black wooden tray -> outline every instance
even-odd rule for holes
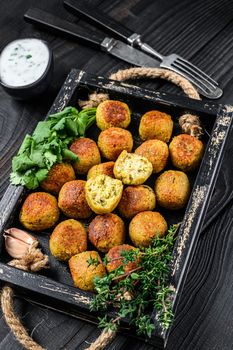
[[[77,100],[87,98],[88,93],[96,90],[109,93],[111,98],[126,101],[133,111],[132,130],[136,144],[139,140],[136,134],[140,116],[146,111],[153,109],[158,109],[170,113],[176,121],[181,113],[188,111],[197,113],[201,119],[206,131],[204,138],[206,145],[205,155],[198,172],[191,175],[192,193],[186,210],[167,213],[163,213],[169,224],[182,221],[173,253],[173,260],[171,268],[170,283],[174,290],[173,310],[175,314],[181,293],[202,226],[203,222],[217,178],[223,156],[224,148],[232,122],[233,107],[201,102],[184,97],[159,92],[109,80],[105,78],[95,76],[73,69],[67,78],[48,114],[58,112],[68,105],[77,105]],[[7,283],[11,285],[18,295],[22,296],[26,299],[89,321],[96,323],[97,315],[89,312],[89,306],[93,297],[92,293],[85,292],[73,287],[71,279],[66,264],[57,261],[49,254],[48,243],[50,231],[36,234],[44,252],[50,256],[50,270],[36,274],[25,272],[7,265],[8,257],[4,250],[3,237],[3,230],[12,226],[20,227],[18,220],[18,212],[23,199],[28,192],[25,188],[10,185],[0,203],[0,280],[2,284]],[[170,331],[163,332],[156,320],[156,312],[151,309],[156,328],[154,336],[147,340],[155,345],[157,336],[161,338],[166,342]],[[134,334],[126,319],[122,324],[122,331]],[[97,136],[97,128],[93,126],[88,132],[94,140]]]

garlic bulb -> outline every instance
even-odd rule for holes
[[[15,228],[11,228],[9,229],[4,231],[5,245],[6,250],[9,255],[14,258],[19,259],[23,257],[29,250],[32,246],[36,247],[38,244],[38,242],[36,238],[29,234],[25,231]]]

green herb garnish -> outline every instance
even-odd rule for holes
[[[27,134],[17,154],[12,161],[12,171],[10,179],[12,184],[17,185],[21,184],[25,186],[29,189],[34,189],[38,187],[40,182],[42,182],[47,176],[49,169],[56,163],[62,162],[64,160],[76,161],[79,158],[67,148],[75,138],[84,136],[87,129],[95,122],[96,108],[85,109],[79,112],[75,107],[66,107],[63,111],[50,115],[46,121],[39,122],[32,136],[28,135]]]
[[[95,278],[95,287],[97,294],[91,304],[91,310],[100,311],[105,311],[111,306],[116,307],[116,318],[110,319],[106,316],[99,318],[99,327],[115,331],[119,325],[122,318],[128,317],[130,324],[136,326],[138,334],[146,335],[150,337],[155,328],[150,314],[155,307],[157,314],[157,318],[163,330],[167,330],[173,320],[172,305],[174,291],[172,287],[168,285],[169,265],[171,261],[177,225],[174,225],[169,228],[167,235],[163,238],[159,238],[157,234],[150,247],[146,248],[122,252],[123,264],[134,261],[140,257],[139,266],[132,271],[125,273],[122,266],[118,268],[103,278]],[[123,275],[126,278],[122,279]]]

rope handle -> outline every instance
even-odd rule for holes
[[[199,100],[201,99],[199,94],[189,81],[175,72],[169,70],[158,68],[148,68],[134,67],[127,69],[118,71],[110,75],[109,79],[120,81],[139,79],[143,78],[152,79],[156,79],[158,78],[166,80],[176,85],[182,89],[187,96],[193,99]],[[203,133],[199,117],[190,113],[186,113],[179,118],[179,124],[183,132],[199,138]],[[95,93],[90,94],[88,101],[79,100],[80,107],[85,108],[89,108],[98,106],[98,104],[109,98],[108,94],[93,92]]]
[[[200,100],[199,94],[189,81],[176,73],[168,70],[157,68],[141,68],[136,67],[119,71],[115,73],[111,74],[109,78],[118,81],[123,81],[131,79],[150,78],[161,78],[171,82],[181,88],[188,97],[195,99]],[[28,350],[45,350],[30,337],[27,331],[17,316],[15,315],[13,305],[13,292],[12,288],[8,286],[4,286],[1,293],[1,306],[5,320],[18,341]],[[27,271],[38,271],[47,266],[47,257],[43,255],[39,249],[35,248],[34,250],[27,253],[23,259],[18,260],[14,260],[8,264]],[[184,133],[190,134],[196,137],[200,137],[203,132],[200,123],[199,117],[192,114],[184,114],[179,119],[179,123]],[[115,331],[108,330],[104,329],[100,335],[86,350],[102,350],[113,340],[116,335]],[[110,97],[106,94],[95,92],[89,95],[89,101],[79,101],[79,105],[84,108],[96,107],[101,102],[109,98]]]

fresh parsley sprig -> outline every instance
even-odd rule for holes
[[[168,285],[169,265],[171,261],[177,225],[171,225],[166,236],[160,239],[157,234],[150,247],[146,248],[122,252],[123,263],[132,262],[139,259],[138,267],[126,274],[122,266],[119,267],[103,278],[95,278],[95,287],[97,294],[94,298],[91,305],[91,310],[105,311],[111,306],[116,307],[116,318],[110,319],[106,316],[99,319],[99,327],[112,330],[116,330],[120,323],[121,319],[126,317],[130,319],[130,324],[134,325],[137,329],[138,334],[151,336],[155,328],[154,324],[150,316],[154,307],[157,313],[157,318],[163,330],[168,329],[173,319],[172,307],[172,303],[174,292],[172,287]]]
[[[42,121],[38,123],[36,128],[31,137],[27,134],[17,154],[12,161],[12,171],[10,179],[12,184],[17,185],[21,184],[25,186],[29,189],[34,189],[38,187],[40,183],[46,178],[50,169],[54,164],[67,160],[73,161],[79,159],[76,155],[68,149],[69,144],[76,138],[85,136],[86,130],[95,122],[96,108],[85,109],[79,112],[75,107],[66,107],[63,111],[50,115],[46,121]]]

